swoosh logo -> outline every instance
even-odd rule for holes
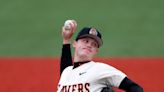
[[[83,72],[79,73],[79,75],[82,75],[86,73],[87,72]]]

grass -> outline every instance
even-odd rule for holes
[[[43,0],[14,0],[16,1],[8,0],[1,0],[0,7],[0,56],[60,56],[62,43],[61,28],[63,24],[66,19],[73,19],[77,20],[78,24],[78,30],[85,26],[92,26],[98,28],[101,32],[103,36],[104,44],[102,48],[100,48],[100,52],[97,56],[164,56],[164,45],[163,38],[164,31],[163,23],[164,25],[163,11],[164,7],[163,5],[164,1],[158,0],[123,0],[125,1],[119,0],[102,1],[94,0],[81,1],[79,0]]]

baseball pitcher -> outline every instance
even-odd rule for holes
[[[120,89],[124,90],[127,92],[143,92],[143,89],[137,84],[128,78],[126,74],[125,74],[119,70],[109,65],[103,63],[92,61],[93,57],[97,54],[99,49],[102,45],[103,43],[101,33],[96,29],[92,27],[84,27],[78,34],[75,40],[72,45],[75,49],[74,55],[74,59],[72,60],[70,45],[71,44],[70,40],[77,27],[76,21],[72,20],[72,23],[67,23],[71,26],[69,28],[64,26],[62,30],[63,42],[62,57],[61,55],[60,71],[61,75],[59,83],[57,92],[112,92],[112,88],[110,87],[116,87]]]

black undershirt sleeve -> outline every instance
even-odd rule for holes
[[[126,77],[125,77],[121,83],[119,87],[121,89],[125,90],[127,92],[144,92],[142,87],[141,87],[137,84],[131,80]]]
[[[60,76],[61,74],[66,67],[73,65],[72,61],[72,57],[71,53],[70,44],[63,44],[61,57],[60,62]]]

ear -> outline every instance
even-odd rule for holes
[[[97,54],[99,50],[99,48],[97,48],[95,52]]]
[[[76,43],[78,42],[74,41],[73,44],[74,49],[76,47]]]

